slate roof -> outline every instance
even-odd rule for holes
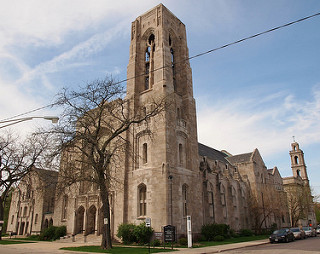
[[[252,151],[251,153],[239,154],[240,155],[231,156],[227,158],[230,163],[233,164],[248,162],[249,162],[252,155]]]
[[[200,143],[198,143],[199,155],[201,156],[205,156],[209,158],[210,159],[214,160],[218,160],[225,163],[229,163],[226,159],[227,155],[224,153],[213,148],[207,146]]]

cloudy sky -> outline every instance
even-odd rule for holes
[[[293,135],[304,151],[310,180],[316,194],[320,194],[320,36],[320,15],[313,18],[192,60],[194,95],[197,103],[198,133],[199,141],[220,150],[224,149],[233,154],[246,153],[258,148],[268,168],[278,166],[282,176],[291,176],[289,152]],[[8,118],[53,103],[54,95],[63,87],[76,87],[94,79],[110,75],[119,80],[125,79],[128,61],[131,23],[138,16],[160,3],[153,0],[144,1],[122,0],[115,1],[105,0],[67,0],[12,0],[3,2],[0,14],[0,121]],[[162,3],[169,9],[186,25],[190,57],[194,55],[307,16],[320,12],[320,0],[270,0],[266,1],[246,0],[205,0],[201,1],[171,0],[163,0]],[[39,120],[16,125],[12,129],[18,132],[25,132],[36,126],[45,125],[44,121]],[[46,108],[24,116],[42,116],[57,113]]]

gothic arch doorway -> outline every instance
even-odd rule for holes
[[[87,225],[87,234],[91,234],[95,232],[96,220],[96,214],[97,210],[95,206],[93,205],[89,208],[88,212]]]
[[[51,218],[49,222],[49,226],[53,226],[53,219]]]
[[[44,229],[48,228],[49,224],[48,219],[46,219],[44,225]]]
[[[84,214],[85,210],[83,206],[80,206],[77,211],[76,220],[76,232],[75,232],[76,234],[81,233],[83,232],[84,228],[83,229],[84,223]]]
[[[22,222],[20,228],[20,230],[19,235],[23,235],[24,234],[25,222]]]

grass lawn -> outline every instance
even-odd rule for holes
[[[28,237],[14,237],[13,239],[13,237],[9,240],[13,240],[28,241],[37,242],[42,241],[37,237],[30,236]]]
[[[99,247],[101,246],[82,246],[78,247],[70,247],[60,248],[64,250],[78,251],[98,253],[106,253],[123,254],[127,253],[134,254],[148,254],[149,252],[147,247],[123,247],[115,246],[110,250],[104,250]],[[197,243],[194,243],[193,249],[194,248],[212,246],[235,243],[251,241],[266,239],[269,237],[265,235],[260,235],[258,236],[240,237],[227,239],[223,241],[219,242],[211,241],[212,242],[205,241]],[[174,248],[172,251],[171,248],[165,249],[150,248],[150,253],[156,253],[174,251]],[[187,247],[185,246],[179,246],[175,245],[174,247]]]
[[[223,241],[219,242],[213,241],[202,241],[198,243],[195,243],[193,247],[203,247],[220,245],[229,244],[235,243],[252,241],[259,240],[267,239],[270,236],[264,235],[259,235],[255,236],[251,236],[234,238],[227,239]]]
[[[15,244],[30,243],[35,243],[31,241],[12,240],[8,239],[10,240],[4,239],[6,240],[1,240],[0,243],[0,245],[4,245]]]
[[[104,253],[123,254],[128,254],[126,253],[135,254],[148,254],[149,252],[148,248],[144,247],[113,247],[112,250],[104,250],[99,247],[101,246],[82,246],[78,247],[69,247],[61,248],[62,250],[81,251],[85,252]],[[150,253],[156,253],[173,251],[175,250],[167,249],[156,249],[150,248]]]

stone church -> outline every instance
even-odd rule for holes
[[[202,225],[210,223],[225,223],[235,230],[260,227],[269,229],[275,222],[279,228],[291,224],[285,187],[291,181],[301,181],[307,184],[308,179],[302,151],[298,147],[297,142],[292,145],[298,149],[289,153],[298,153],[299,160],[293,157],[292,165],[294,173],[293,178],[282,178],[277,168],[267,169],[258,150],[240,155],[232,155],[225,151],[219,151],[198,142],[195,100],[193,95],[192,72],[190,68],[185,25],[164,6],[160,4],[142,15],[132,22],[129,61],[127,68],[127,99],[133,102],[130,110],[134,111],[142,108],[149,109],[148,101],[156,96],[174,95],[174,110],[165,113],[161,120],[151,119],[150,126],[154,132],[151,139],[143,124],[133,126],[130,130],[130,143],[140,156],[135,160],[127,158],[122,166],[123,178],[123,188],[114,189],[110,197],[111,211],[111,230],[114,236],[120,223],[132,223],[139,224],[150,217],[152,228],[157,232],[162,232],[165,225],[175,225],[177,236],[186,235],[187,216],[191,216],[193,233],[199,233]],[[37,212],[37,221],[34,211],[41,202],[34,202],[37,195],[35,191],[25,199],[24,193],[29,193],[21,182],[20,188],[16,191],[12,200],[7,231],[22,234],[34,234],[51,224],[58,226],[66,225],[68,234],[101,234],[103,219],[101,208],[101,202],[97,189],[93,188],[84,189],[77,185],[71,186],[68,191],[59,195],[53,191],[45,199],[54,200],[54,206],[47,211],[42,209]],[[30,225],[22,228],[22,223]]]

